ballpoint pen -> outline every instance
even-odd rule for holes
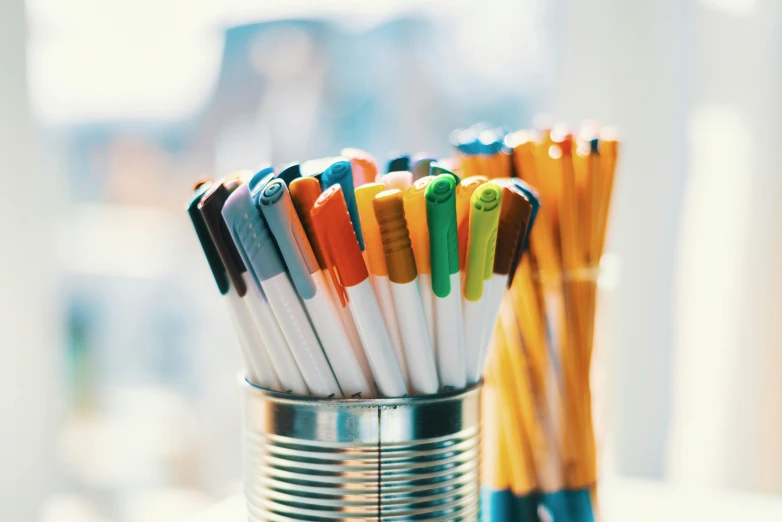
[[[414,394],[433,394],[438,392],[439,385],[434,353],[431,343],[417,278],[416,265],[405,218],[403,198],[401,191],[394,189],[379,193],[372,202],[380,231],[397,318],[403,341],[411,389]]]
[[[212,197],[214,210],[220,212],[221,220],[226,226],[228,234],[227,240],[231,242],[246,268],[242,278],[252,297],[247,300],[250,312],[259,330],[274,368],[284,390],[301,395],[309,395],[309,390],[288,345],[281,332],[266,296],[258,281],[257,274],[252,258],[248,253],[248,245],[243,236],[245,225],[243,215],[241,221],[233,219],[238,200],[249,200],[249,190],[246,184],[239,184],[230,192],[219,189]],[[239,202],[240,212],[243,205]],[[252,242],[257,240],[250,238]]]
[[[407,385],[409,383],[409,370],[405,354],[404,346],[392,293],[379,227],[373,207],[373,199],[387,188],[381,183],[370,183],[356,189],[355,195],[363,230],[365,234],[365,261],[369,270],[370,278],[382,315],[403,374]]]
[[[211,242],[220,260],[230,282],[227,294],[229,305],[236,318],[236,324],[240,327],[246,342],[250,347],[246,355],[250,362],[249,366],[257,378],[256,384],[278,391],[288,390],[281,385],[266,339],[261,335],[260,328],[251,312],[251,303],[262,299],[254,287],[248,287],[245,275],[247,270],[231,238],[226,225],[221,216],[221,210],[228,193],[241,183],[238,179],[234,178],[221,182],[213,183],[203,194],[197,205],[200,220],[208,232]],[[198,218],[192,212],[191,216],[195,222]]]
[[[459,257],[461,269],[464,270],[466,266],[466,259],[467,245],[469,233],[469,225],[470,203],[473,193],[489,179],[485,176],[476,175],[463,179],[456,189],[456,210],[459,241]]]
[[[328,267],[316,234],[314,230],[311,213],[313,207],[322,191],[319,182],[313,178],[302,178],[294,181],[289,188],[290,195],[300,221],[314,253],[320,269],[322,280],[326,282],[328,293],[337,310],[339,318],[350,340],[354,355],[360,366],[367,382],[373,383],[373,375],[356,326],[349,308],[342,304],[328,272]]]
[[[222,261],[207,228],[198,206],[203,196],[212,185],[212,181],[206,181],[196,187],[192,198],[187,207],[187,211],[191,220],[220,293],[225,299],[238,340],[249,380],[261,384],[258,372],[253,368],[257,364],[256,359],[266,355],[265,349],[259,333],[253,322],[245,303],[241,301],[235,288],[231,284],[225,266]],[[266,359],[261,359],[261,363],[267,368],[271,368],[267,355]],[[273,382],[271,377],[267,376],[262,380]],[[260,351],[259,355],[253,354],[256,350]]]
[[[434,178],[427,175],[417,180],[404,194],[404,209],[416,264],[419,286],[430,337],[430,344],[434,349],[435,343],[434,296],[432,287],[429,228],[427,222],[425,191]]]
[[[413,184],[413,176],[412,172],[406,171],[393,171],[382,176],[381,181],[387,189],[397,189],[403,192]]]
[[[364,242],[354,190],[355,190],[353,179],[352,170],[349,160],[342,158],[336,158],[334,162],[324,171],[322,179],[322,186],[325,189],[337,184],[342,188],[343,194],[348,210],[351,222],[353,226],[357,240],[361,249],[364,250]]]
[[[348,302],[362,340],[380,394],[387,397],[399,397],[408,394],[407,386],[379,308],[350,218],[341,187],[335,184],[323,192],[316,202],[312,210],[314,227],[329,268],[331,276],[343,302]]]
[[[286,185],[290,185],[292,181],[301,177],[302,177],[301,169],[300,164],[295,162],[284,166],[279,171],[276,175],[277,178],[283,180]]]
[[[456,224],[456,198],[455,191],[456,181],[451,174],[441,174],[434,178],[425,191],[427,219],[429,229],[432,278],[432,288],[434,293],[435,351],[439,377],[442,385],[446,387],[463,388],[466,382],[466,361],[462,336],[461,288],[458,253],[458,238]]]
[[[502,200],[502,189],[497,184],[485,183],[474,192],[471,199],[469,222],[470,226],[466,259],[464,293],[462,302],[467,379],[470,384],[478,382],[482,376],[481,355],[481,341],[486,315],[487,300],[484,283],[491,279],[494,263],[497,232]]]
[[[502,187],[501,207],[496,239],[496,245],[492,275],[489,280],[485,281],[484,288],[486,307],[485,317],[480,346],[479,367],[481,372],[485,366],[489,346],[506,289],[509,285],[508,276],[517,249],[523,243],[530,219],[532,205],[521,190],[516,186],[510,183],[510,179],[497,178],[491,181]]]
[[[267,224],[256,207],[252,193],[261,190],[274,176],[261,170],[251,181],[231,195],[223,210],[223,216],[237,244],[241,246],[246,262],[251,268],[256,281],[267,295],[268,305],[263,310],[267,319],[267,328],[276,334],[281,331],[283,339],[277,341],[289,348],[302,377],[312,395],[325,397],[342,395],[315,334],[293,288]],[[273,324],[278,325],[278,329],[273,328]]]
[[[409,156],[404,154],[400,154],[391,158],[388,163],[386,171],[387,173],[399,171],[409,171],[411,167],[411,162]]]
[[[354,187],[358,187],[365,184],[374,182],[378,172],[377,162],[373,156],[362,150],[354,148],[346,148],[341,151],[341,156],[349,159],[351,165],[354,182]]]
[[[286,185],[282,180],[276,179],[268,182],[262,190],[257,200],[261,211],[275,239],[281,253],[291,279],[307,311],[343,393],[346,397],[367,398],[374,396],[373,381],[367,381],[354,355],[350,340],[339,318],[336,306],[328,294],[328,288],[308,239],[294,207]]]

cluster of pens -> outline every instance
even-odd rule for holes
[[[302,395],[359,398],[433,394],[449,389],[462,389],[481,380],[500,304],[519,261],[533,210],[538,204],[533,191],[520,179],[504,179],[485,184],[477,178],[461,181],[455,172],[427,157],[414,162],[404,155],[391,160],[386,174],[379,174],[375,159],[358,149],[344,149],[341,156],[252,172],[243,172],[198,185],[187,208],[220,291],[226,297],[241,346],[249,380],[265,388]]]
[[[529,241],[529,252],[520,262],[500,312],[486,369],[483,401],[482,520],[581,522],[595,520],[596,456],[589,374],[593,343],[599,264],[603,252],[619,144],[614,130],[588,124],[575,137],[565,126],[507,133],[496,129],[470,129],[454,133],[452,139],[459,152],[460,175],[517,176],[536,188],[542,202]]]

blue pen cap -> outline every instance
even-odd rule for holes
[[[310,299],[316,295],[316,288],[310,275],[320,269],[318,262],[294,206],[287,187],[281,179],[275,179],[268,182],[258,194],[255,200],[257,207],[265,218],[278,246],[294,285],[300,296],[305,299]]]
[[[411,161],[409,156],[404,154],[400,154],[393,157],[389,160],[386,171],[387,173],[401,171],[409,171],[411,166]]]
[[[342,188],[351,221],[361,250],[364,251],[365,247],[357,205],[354,189],[354,185],[351,166],[349,160],[342,158],[337,158],[325,171],[321,180],[324,190],[334,185],[338,185]]]
[[[247,266],[251,271],[260,290],[260,282],[271,278],[286,271],[268,225],[254,205],[250,190],[250,186],[245,184],[236,189],[226,202],[222,211],[225,222]],[[256,189],[263,186],[256,184]]]
[[[290,185],[292,181],[301,177],[302,177],[301,169],[299,163],[292,163],[283,167],[276,175],[277,178],[283,180],[286,185]]]

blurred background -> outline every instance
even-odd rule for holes
[[[366,149],[384,163],[393,149],[449,155],[448,132],[481,121],[517,128],[530,127],[534,114],[547,113],[576,125],[586,118],[617,126],[623,140],[609,244],[619,267],[603,299],[599,380],[603,474],[640,477],[680,484],[782,494],[782,207],[782,155],[782,4],[777,0],[593,0],[373,1],[360,1],[123,0],[0,0],[0,177],[4,191],[0,211],[0,413],[0,520],[103,522],[171,521],[240,490],[240,395],[236,376],[241,364],[229,322],[184,209],[193,182],[237,169],[336,154],[345,145]]]

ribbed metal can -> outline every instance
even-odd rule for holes
[[[478,385],[464,391],[434,396],[391,399],[321,399],[280,394],[245,384],[244,477],[249,520],[269,522],[362,520],[477,521],[479,517],[480,391]]]

